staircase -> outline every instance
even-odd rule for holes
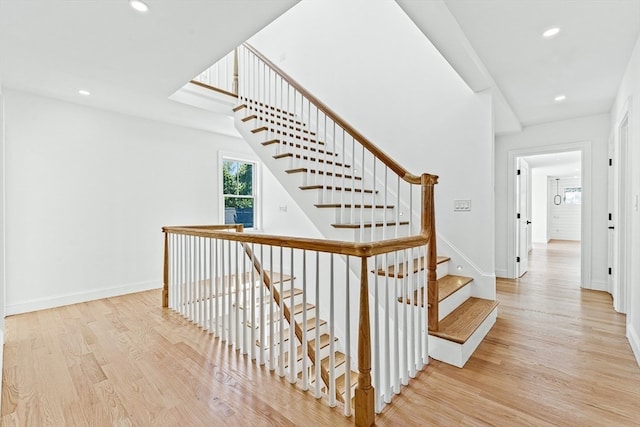
[[[164,306],[173,308],[260,363],[333,405],[341,404],[347,417],[355,406],[355,425],[374,425],[376,413],[433,358],[461,368],[497,320],[497,302],[479,297],[488,293],[473,278],[450,274],[450,263],[459,273],[464,256],[450,246],[453,258],[437,256],[434,199],[434,187],[438,178],[430,174],[412,175],[253,48],[244,44],[235,60],[240,66],[233,75],[238,94],[233,112],[238,131],[327,240],[219,232],[227,226],[165,227]],[[198,283],[199,277],[225,277],[225,270],[243,284],[214,291],[212,278],[207,289],[183,292],[181,287]],[[270,258],[268,270],[263,268],[262,247],[272,255],[279,250],[279,269]],[[307,292],[308,268],[315,270],[314,296]],[[290,252],[290,266],[283,265],[283,249]],[[249,276],[239,258],[251,259]],[[260,262],[253,253],[253,245],[260,245]],[[342,271],[334,276],[334,256]],[[306,260],[307,253],[316,255],[315,262]],[[325,254],[331,261],[319,262]]]
[[[236,127],[260,157],[327,238],[343,240],[365,241],[410,235],[410,221],[398,215],[396,205],[380,200],[380,184],[358,171],[342,153],[333,151],[334,144],[324,141],[313,126],[298,115],[280,108],[242,98],[234,109]],[[437,274],[438,304],[438,330],[429,330],[429,356],[458,367],[463,366],[494,324],[497,316],[497,302],[473,297],[473,278],[448,274],[449,257],[439,257]],[[425,270],[425,257],[413,259],[413,268],[408,271],[409,262],[398,265],[379,266],[376,272],[379,276],[400,277]],[[408,295],[398,301],[411,303],[417,299]],[[307,193],[314,193],[311,198]]]

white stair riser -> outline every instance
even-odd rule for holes
[[[334,176],[331,167],[327,166],[328,175],[323,172],[326,170],[321,167],[319,170],[320,173],[310,172],[303,172],[291,173],[290,176],[297,186],[301,187],[304,186],[319,185],[346,188],[361,188],[362,184],[361,180],[351,178],[350,171],[347,172],[348,177]],[[341,174],[341,169],[336,173]]]
[[[306,151],[302,153],[298,152],[295,154],[301,154],[302,157],[289,156],[276,159],[282,164],[284,169],[306,168],[316,170],[327,170],[332,172],[341,173],[352,174],[351,168],[347,164],[346,168],[340,158],[327,158],[331,163],[324,162],[325,158],[321,155],[319,156],[315,153],[310,153]],[[337,164],[333,164],[334,160]]]
[[[392,239],[398,237],[406,237],[411,235],[409,225],[389,226],[383,227],[375,227],[360,229],[353,229],[353,240],[357,242],[367,242],[388,239]]]
[[[384,209],[378,208],[374,209],[368,208],[361,209],[353,208],[355,209],[345,208],[335,208],[335,223],[340,224],[360,223],[362,218],[363,222],[395,221],[395,213],[394,209]]]
[[[436,272],[437,274],[437,278],[439,279],[445,276],[449,275],[449,261],[438,263]]]
[[[452,312],[469,298],[471,297],[471,282],[466,285],[447,297],[439,303],[438,308],[439,309],[438,316],[439,320],[441,320],[445,317]]]
[[[430,335],[428,344],[429,352],[429,356],[437,360],[462,368],[464,365],[495,323],[497,316],[497,306],[469,339],[464,344],[460,344]]]
[[[317,195],[314,198],[318,204],[340,203],[359,204],[374,204],[377,202],[375,194],[357,192],[321,189],[306,189],[305,192],[313,192]]]

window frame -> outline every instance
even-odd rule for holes
[[[220,151],[218,157],[218,169],[217,174],[219,194],[218,198],[219,202],[219,209],[218,216],[220,224],[225,224],[225,197],[224,188],[223,167],[225,161],[245,163],[251,164],[253,169],[252,174],[252,181],[253,213],[253,227],[245,227],[245,230],[259,231],[262,225],[261,180],[261,165],[258,160],[245,154],[232,153]],[[248,196],[239,196],[242,197],[250,197]]]

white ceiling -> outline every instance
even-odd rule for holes
[[[2,86],[111,110],[199,128],[228,128],[234,133],[232,119],[171,101],[167,98],[185,83],[293,6],[299,0],[146,0],[150,7],[149,13],[141,14],[129,7],[127,0],[0,0],[0,75]],[[91,97],[80,97],[77,92],[81,88],[91,91]]]
[[[190,79],[294,5],[299,0],[148,0],[152,10],[144,16],[134,12],[124,0],[0,0],[0,81],[3,87],[27,91],[102,108],[210,130],[223,128],[235,134],[230,118],[170,101],[168,97]],[[585,115],[608,112],[640,29],[640,0],[396,0],[474,90],[492,89],[495,95],[496,131],[502,133],[521,130],[521,126]],[[553,40],[542,40],[541,31],[553,25],[559,25],[563,31]],[[563,104],[555,104],[552,97],[561,92],[568,96]],[[93,94],[83,99],[76,93],[82,87]]]
[[[640,0],[396,0],[474,90],[478,91],[493,87],[497,94],[496,131],[502,133],[517,131],[520,127],[594,114],[609,112],[640,31]],[[542,39],[542,31],[554,26],[561,27],[561,32],[553,39]],[[553,98],[561,92],[568,97],[564,103],[555,103]]]

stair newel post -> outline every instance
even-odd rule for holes
[[[162,303],[162,307],[166,309],[169,305],[169,251],[168,234],[167,230],[163,227],[164,241],[164,247],[163,276],[163,280]]]
[[[428,311],[428,324],[429,330],[438,331],[438,304],[437,267],[437,254],[434,191],[434,187],[437,183],[438,177],[434,175],[424,174],[421,176],[422,192],[422,215],[421,222],[422,234],[426,235],[428,239],[426,259],[427,267],[428,297],[429,308]]]
[[[236,95],[238,95],[239,88],[238,55],[238,48],[234,48],[233,63],[233,73],[232,92]]]
[[[358,350],[358,383],[355,392],[355,424],[359,427],[364,426],[369,427],[375,424],[374,390],[371,379],[371,349],[370,328],[368,279],[367,256],[361,256],[361,271],[359,319]]]

